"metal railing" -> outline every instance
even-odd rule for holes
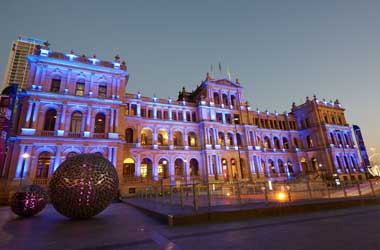
[[[139,190],[136,194],[136,198],[178,206],[182,208],[191,207],[196,210],[201,207],[209,207],[231,205],[253,204],[254,205],[274,203],[290,204],[297,202],[311,200],[325,200],[341,198],[362,197],[373,197],[380,196],[380,180],[370,180],[363,183],[355,182],[343,183],[337,186],[330,183],[310,181],[309,182],[289,183],[285,182],[281,183],[270,183],[265,182],[259,183],[235,182],[225,183],[211,183],[205,184],[194,182],[194,183],[170,185],[159,184],[147,186]]]

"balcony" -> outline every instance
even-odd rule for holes
[[[41,136],[55,136],[55,131],[41,131]]]
[[[81,137],[81,132],[68,132],[68,136],[71,137]]]
[[[43,186],[47,186],[49,181],[49,179],[47,178],[37,178],[33,180],[33,184]]]
[[[93,133],[93,138],[101,138],[101,139],[105,138],[105,133]]]

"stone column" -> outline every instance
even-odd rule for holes
[[[172,108],[169,107],[168,112],[168,119],[171,120],[172,120]]]
[[[153,107],[153,119],[157,119],[157,107],[155,104]]]
[[[109,132],[113,132],[114,130],[114,110],[112,109],[110,109],[110,119],[109,128]]]
[[[136,107],[137,111],[137,116],[140,117],[141,117],[141,104],[139,103],[136,104],[137,108]]]
[[[189,182],[191,178],[190,173],[190,165],[188,161],[186,159],[184,162],[185,166],[185,170],[186,182]]]
[[[28,109],[25,122],[24,124],[24,128],[28,128],[29,126],[29,122],[31,118],[32,110],[34,103],[34,101],[32,100],[28,100]]]
[[[88,106],[86,121],[85,131],[87,132],[91,132],[91,119],[92,111],[91,106]]]
[[[33,113],[32,124],[32,128],[38,129],[37,128],[37,119],[38,119],[37,117],[40,110],[39,109],[40,102],[38,101],[36,101],[35,104],[34,112]]]

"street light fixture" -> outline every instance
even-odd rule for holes
[[[22,183],[24,173],[25,163],[26,159],[30,157],[30,155],[26,152],[22,154],[23,162],[22,161],[22,166],[20,176],[20,185],[21,187]]]
[[[238,165],[239,163],[238,167],[240,167],[237,169],[240,169],[241,177],[243,177],[243,175],[241,165],[241,161],[240,148],[238,139],[237,122],[239,122],[239,118],[238,117],[234,117],[234,121],[236,136],[236,143],[238,151]],[[241,139],[240,142],[241,144]]]

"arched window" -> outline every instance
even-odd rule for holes
[[[213,97],[215,105],[219,105],[220,103],[219,94],[216,92],[214,92]]]
[[[344,134],[345,141],[347,145],[351,145],[350,144],[349,138],[347,134]]]
[[[134,135],[132,134],[134,133],[132,128],[127,128],[125,132],[125,139],[127,143],[133,143],[134,140],[133,139]]]
[[[82,122],[82,113],[78,111],[77,111],[73,113],[71,117],[70,132],[79,133],[81,132]]]
[[[173,142],[174,146],[183,146],[183,141],[182,132],[178,131],[175,131],[173,134]]]
[[[61,79],[58,77],[56,77],[52,79],[51,83],[50,92],[59,93],[61,83]]]
[[[146,128],[144,128],[141,132],[141,144],[144,145],[152,145],[152,131],[150,129]]]
[[[184,173],[184,161],[181,159],[179,158],[175,160],[175,176],[180,177],[185,176]]]
[[[127,177],[131,177],[135,176],[135,161],[131,158],[126,158],[123,162],[123,176]]]
[[[152,161],[148,158],[144,158],[141,163],[140,166],[140,175],[141,177],[145,177],[152,178],[153,177],[152,166]]]
[[[354,157],[353,156],[349,157],[351,158],[351,162],[354,169],[356,169],[357,165],[356,163],[357,163]]]
[[[268,166],[272,174],[275,174],[276,172],[275,166],[273,160],[269,159],[268,162]]]
[[[338,141],[340,145],[343,145],[342,137],[341,137],[340,133],[336,134],[338,135]]]
[[[283,137],[283,145],[284,149],[289,149],[290,148],[289,145],[288,139],[285,137]]]
[[[85,83],[84,79],[79,79],[76,83],[75,95],[78,96],[84,96],[85,88]]]
[[[236,97],[233,95],[231,95],[231,104],[234,108],[236,105]]]
[[[313,143],[312,139],[310,135],[308,135],[306,139],[307,141],[308,147],[311,148],[313,147]]]
[[[312,158],[313,171],[316,171],[317,173],[318,169],[319,164],[317,159],[316,158]]]
[[[305,158],[301,158],[300,163],[301,161],[301,167],[303,172],[307,173],[309,170],[308,171],[308,166],[307,162]]]
[[[227,136],[227,145],[230,146],[234,145],[233,136],[233,134],[232,133],[228,133]]]
[[[190,176],[199,176],[199,165],[197,160],[193,158],[193,159],[190,160]]]
[[[43,152],[39,155],[38,159],[37,166],[36,178],[48,178],[48,176],[51,160],[51,156],[49,152]]]
[[[223,132],[219,132],[218,135],[218,144],[224,146],[225,146],[225,142],[224,133]]]
[[[96,113],[95,120],[95,124],[94,133],[105,133],[105,115],[102,113],[98,113],[97,115]]]
[[[290,173],[294,173],[293,164],[291,161],[288,161],[287,164],[288,172]]]
[[[335,137],[333,133],[330,133],[331,143],[335,145],[336,144],[335,139]]]
[[[271,148],[271,143],[269,137],[265,136],[267,137],[264,137],[264,148],[268,148],[271,149],[272,147]]]
[[[195,133],[193,132],[189,132],[188,135],[188,146],[192,147],[196,147],[197,145],[197,138]]]
[[[226,159],[222,158],[221,161],[222,169],[224,180],[228,181],[229,179],[228,167],[228,163]]]
[[[55,130],[55,126],[57,114],[57,111],[54,109],[50,109],[46,112],[45,117],[44,130],[47,131],[53,131]]]
[[[225,106],[228,106],[228,98],[226,94],[224,94],[222,95],[223,103]]]
[[[278,138],[276,137],[274,137],[274,145],[276,149],[280,149],[280,142]]]
[[[159,160],[158,167],[158,176],[161,178],[168,178],[169,174],[168,164],[168,160],[164,158],[163,158]]]
[[[68,159],[78,154],[75,152],[70,152],[66,155],[66,159]]]
[[[231,160],[231,167],[232,175],[233,179],[237,179],[238,175],[237,164],[236,166],[236,161],[233,157]]]
[[[293,138],[293,143],[296,148],[299,148],[298,139],[297,138]]]
[[[278,161],[278,166],[280,174],[285,174],[284,162],[280,159]]]
[[[341,163],[340,158],[339,156],[336,156],[337,168],[337,169],[341,169],[342,167]]]
[[[242,137],[240,133],[238,133],[236,134],[237,138],[237,144],[240,148],[242,145]]]

